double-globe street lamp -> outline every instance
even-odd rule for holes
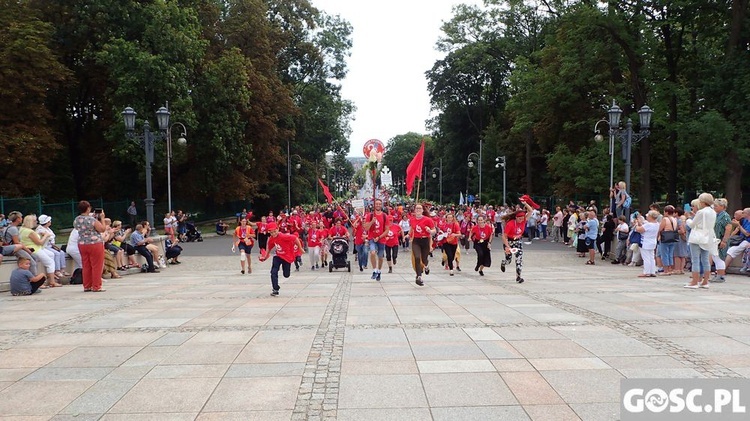
[[[638,111],[640,127],[639,132],[634,132],[632,120],[628,118],[624,129],[620,129],[620,122],[622,114],[622,109],[613,101],[612,105],[608,112],[608,120],[601,120],[597,122],[594,129],[596,142],[603,142],[603,137],[598,129],[598,125],[603,122],[609,125],[610,182],[608,188],[614,187],[614,141],[616,137],[620,140],[622,147],[622,156],[625,163],[625,178],[626,188],[630,190],[631,160],[632,145],[638,143],[650,135],[649,129],[653,111],[649,106],[643,105]]]
[[[502,168],[503,172],[503,206],[507,205],[506,204],[506,169],[507,171],[506,164],[506,156],[499,156],[495,158],[496,163],[495,167],[498,168]]]
[[[154,145],[157,140],[167,139],[168,152],[168,167],[171,154],[171,127],[169,121],[170,113],[166,107],[160,107],[156,113],[159,132],[155,133],[151,132],[148,120],[144,120],[143,127],[143,135],[138,135],[134,134],[135,126],[136,113],[132,107],[126,107],[122,113],[127,136],[132,139],[136,139],[140,141],[144,147],[145,155],[146,195],[145,203],[147,219],[152,227],[154,224],[154,202],[152,190],[152,176],[151,172],[154,159]],[[171,178],[168,174],[168,189],[170,193],[170,211],[171,209]],[[183,123],[174,123],[182,125],[183,133],[178,143],[186,136],[186,131]]]

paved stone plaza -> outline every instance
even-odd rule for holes
[[[624,378],[750,377],[750,283],[747,278],[729,275],[728,282],[703,291],[682,289],[686,276],[637,279],[638,270],[600,262],[589,267],[568,248],[549,243],[526,246],[524,284],[515,284],[512,266],[506,274],[500,272],[498,251],[484,278],[473,271],[475,253],[464,255],[463,271],[452,277],[435,263],[424,287],[417,287],[406,255],[402,255],[394,274],[383,273],[382,282],[370,281],[370,273],[303,269],[282,282],[280,297],[271,297],[267,263],[253,262],[253,275],[240,275],[237,257],[202,255],[199,248],[230,240],[213,238],[200,245],[187,244],[182,263],[155,275],[133,275],[107,282],[105,294],[83,293],[80,285],[51,289],[30,297],[0,296],[0,418],[26,420],[320,420],[610,420],[619,419],[619,380]]]

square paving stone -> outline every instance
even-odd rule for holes
[[[418,374],[418,370],[416,362],[412,359],[408,360],[391,360],[386,363],[379,361],[353,360],[349,360],[345,358],[341,366],[341,375],[372,374]]]
[[[259,410],[293,410],[301,382],[301,377],[265,377],[243,378],[223,378],[206,404],[202,412],[239,412]]]
[[[106,412],[128,392],[137,382],[137,380],[102,380],[95,384],[66,407],[61,413],[74,415],[83,414],[101,414]]]
[[[750,346],[729,338],[728,337],[708,337],[702,338],[698,337],[680,338],[672,338],[671,341],[677,344],[702,355],[711,356],[722,356],[745,355],[750,355]]]
[[[434,343],[418,342],[413,342],[411,346],[414,356],[417,360],[477,360],[486,358],[486,356],[478,346],[473,341],[465,341],[463,342],[438,342]]]
[[[643,368],[644,369],[620,369],[619,372],[627,378],[656,378],[654,379],[663,378],[684,379],[691,378],[704,378],[706,376],[695,370],[690,368],[675,368],[671,369],[667,368],[651,368],[647,369]]]
[[[496,370],[490,361],[485,359],[485,360],[455,360],[423,361],[418,361],[419,372],[423,374],[438,373],[458,373],[481,372],[495,372]]]
[[[616,369],[647,369],[668,368],[672,369],[687,368],[684,364],[672,357],[664,355],[656,355],[654,356],[610,356],[602,357],[601,359],[610,366]]]
[[[190,379],[143,379],[130,390],[109,412],[114,413],[174,413],[183,412],[196,413],[201,410],[219,382],[220,378],[192,378]]]
[[[525,357],[530,359],[535,358],[572,358],[593,357],[592,353],[574,342],[570,340],[516,340],[508,342]]]
[[[506,341],[502,340],[497,340],[489,341],[484,340],[480,341],[475,341],[476,345],[480,348],[487,358],[494,359],[502,359],[506,358],[510,359],[521,358],[522,356],[517,350]]]
[[[576,339],[575,342],[582,346],[597,356],[628,356],[651,355],[663,355],[664,353],[653,348],[637,340],[629,338],[612,338],[608,339]]]
[[[192,365],[209,364],[232,363],[245,345],[235,344],[228,345],[224,344],[198,345],[193,345],[186,343],[178,348],[169,358],[169,363],[174,364],[188,364]]]
[[[413,359],[414,355],[412,349],[405,343],[383,343],[381,344],[372,344],[350,345],[344,347],[343,354],[344,360],[348,361],[357,360],[361,361],[374,360],[400,360]]]
[[[569,405],[583,421],[615,421],[620,419],[620,405],[618,401],[617,403],[575,403]]]
[[[305,363],[265,363],[261,364],[234,364],[230,365],[228,370],[224,376],[228,378],[255,377],[268,377],[291,376],[302,376],[305,368]]]
[[[20,380],[29,374],[35,371],[35,368],[19,368],[17,369],[0,369],[0,381],[7,382],[14,382]]]
[[[592,358],[552,358],[530,359],[528,360],[538,371],[559,370],[570,370],[593,369],[606,369],[611,368],[608,364],[598,358],[590,357]]]
[[[141,347],[79,347],[50,363],[47,367],[118,367],[142,349]]]
[[[400,343],[407,344],[408,342],[406,335],[402,329],[359,329],[347,328],[345,332],[345,344],[346,346],[354,344],[369,344],[373,343],[377,344],[386,343]]]
[[[142,349],[136,354],[123,363],[123,367],[148,366],[155,366],[167,360],[178,348],[177,346],[150,346]]]
[[[196,334],[192,332],[175,332],[171,333],[168,333],[161,337],[157,340],[149,345],[153,347],[166,346],[178,346],[184,343]]]
[[[504,405],[517,405],[518,403],[499,374],[495,373],[452,373],[448,374],[422,374],[422,381],[431,407],[489,406]]]
[[[259,411],[237,412],[214,412],[212,413],[206,412],[199,414],[195,421],[287,421],[293,418],[291,409],[286,411]]]
[[[566,339],[562,334],[551,328],[540,326],[531,326],[527,327],[504,327],[494,328],[495,331],[504,339],[508,341],[527,340],[537,340]]]
[[[63,380],[92,380],[96,381],[101,379],[108,375],[113,369],[112,367],[92,368],[43,367],[30,374],[23,379],[25,381],[40,381]]]
[[[72,348],[34,348],[32,349],[12,349],[0,352],[0,368],[7,369],[30,368],[35,368],[44,366],[57,359],[71,352]]]
[[[619,402],[619,395],[620,381],[623,377],[620,373],[614,370],[565,370],[561,371],[544,371],[540,372],[547,381],[567,403],[592,403]]]
[[[204,332],[198,332],[187,341],[186,340],[185,345],[227,344],[235,344],[244,345],[248,343],[257,332],[256,330],[250,330],[248,331],[234,331]]]
[[[467,333],[461,328],[436,328],[434,329],[405,329],[404,331],[408,339],[411,344],[418,343],[453,342],[471,342],[471,339]]]
[[[513,394],[520,403],[524,405],[545,404],[562,404],[564,403],[560,397],[541,375],[537,372],[507,372],[500,375],[508,386]]]
[[[485,406],[463,407],[444,407],[432,409],[433,419],[437,421],[472,420],[520,421],[530,419],[521,406]]]
[[[427,401],[419,375],[341,375],[340,379],[338,408],[342,409],[353,408],[404,408],[427,407]]]
[[[374,421],[393,421],[397,420],[408,421],[433,421],[429,408],[399,408],[397,409],[389,408],[383,409],[337,409],[337,421],[359,421],[363,420]]]
[[[498,341],[503,339],[496,331],[491,328],[463,328],[464,332],[474,341]]]
[[[535,368],[525,359],[515,358],[517,359],[506,359],[492,360],[492,362],[498,372],[507,372],[530,371],[535,371]]]
[[[523,408],[533,421],[578,421],[580,419],[572,409],[567,404],[561,404],[557,405],[524,405]]]
[[[226,372],[229,366],[228,364],[213,364],[209,365],[160,365],[153,368],[144,378],[169,378],[173,379],[182,378],[199,378],[222,377]]]
[[[139,414],[135,413],[131,414],[117,414],[107,413],[101,419],[101,421],[193,421],[197,415],[197,413],[166,413],[144,414]]]
[[[42,415],[51,416],[59,412],[91,386],[95,381],[77,380],[79,381],[43,381],[33,382],[19,381],[0,391],[0,414],[7,417],[20,416]]]

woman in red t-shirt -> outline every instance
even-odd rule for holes
[[[490,245],[493,238],[493,229],[486,221],[486,217],[480,214],[477,218],[477,225],[471,228],[470,237],[471,240],[474,244],[474,248],[477,253],[477,262],[474,270],[479,272],[480,276],[484,276],[483,269],[491,266],[491,260]]]
[[[319,231],[319,226],[317,221],[312,220],[308,223],[310,227],[307,232],[307,245],[309,257],[310,259],[311,269],[314,270],[319,268],[320,254],[321,239]]]
[[[460,230],[460,226],[452,213],[448,213],[440,227],[440,233],[438,237],[443,237],[442,248],[444,255],[444,260],[446,261],[450,271],[450,276],[454,276],[454,263],[459,240],[462,236]]]
[[[239,248],[240,254],[241,274],[245,275],[245,266],[247,261],[247,269],[248,273],[252,273],[251,260],[246,257],[251,253],[255,238],[255,232],[249,224],[247,218],[243,217],[241,220],[240,225],[236,227],[233,237],[233,241],[232,252]]]
[[[430,240],[435,231],[434,223],[432,219],[424,215],[424,210],[422,204],[417,204],[414,209],[414,213],[410,219],[410,233],[413,265],[416,273],[416,284],[420,286],[424,285],[421,277],[422,273],[429,274],[428,259],[430,251]]]
[[[398,253],[399,243],[399,239],[402,234],[402,230],[399,224],[392,223],[392,216],[388,215],[388,220],[390,224],[386,235],[385,252],[386,261],[389,268],[387,273],[392,273],[392,266],[395,265]]]
[[[530,205],[522,201],[527,210],[521,210],[510,213],[503,217],[505,224],[505,228],[503,232],[502,239],[504,247],[505,258],[501,265],[501,271],[505,273],[505,266],[510,264],[513,255],[515,255],[516,265],[516,282],[523,284],[524,280],[521,276],[523,257],[522,238],[526,227],[527,217],[527,213],[533,210]]]

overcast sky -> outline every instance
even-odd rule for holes
[[[357,108],[352,126],[350,156],[362,156],[363,143],[372,138],[381,140],[386,146],[389,139],[397,135],[412,132],[428,134],[424,122],[431,117],[429,99],[425,74],[442,55],[434,47],[440,35],[440,25],[452,17],[452,6],[458,4],[481,4],[481,0],[381,0],[376,2],[356,0],[310,0],[315,7],[332,15],[339,15],[352,24],[353,47],[348,61],[348,74],[342,83],[342,96],[346,99],[353,101]]]

